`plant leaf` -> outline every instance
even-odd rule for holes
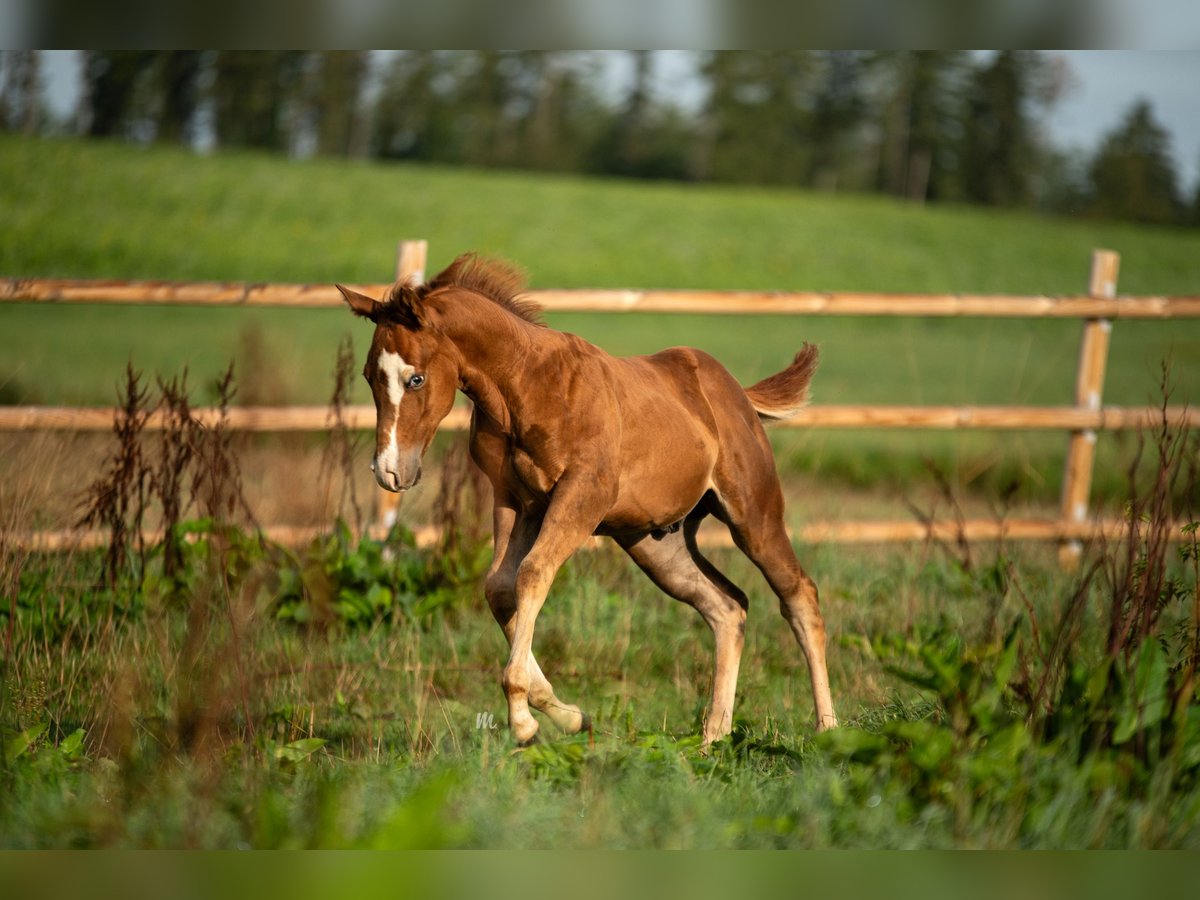
[[[1127,741],[1137,733],[1161,722],[1169,713],[1168,682],[1169,674],[1168,661],[1162,648],[1156,640],[1148,639],[1142,645],[1131,683],[1127,687],[1125,697],[1113,736],[1113,742],[1118,745]]]
[[[327,740],[319,738],[307,738],[298,740],[276,748],[275,754],[277,759],[292,762],[298,762],[307,758],[316,751],[325,746]]]
[[[66,758],[70,759],[75,757],[80,753],[85,735],[84,728],[79,728],[59,743],[58,748],[61,755]]]
[[[48,723],[41,723],[22,732],[9,741],[5,749],[5,762],[12,763],[28,751],[48,728]]]

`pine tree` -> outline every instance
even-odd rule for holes
[[[904,52],[882,52],[873,57],[876,79],[885,85],[880,116],[882,138],[880,147],[878,187],[885,192],[919,201],[955,195],[954,174],[958,165],[955,148],[963,103],[965,54],[960,51],[908,51]]]
[[[468,52],[464,57],[465,65],[455,98],[456,116],[456,130],[460,133],[464,162],[485,166],[502,165],[515,159],[515,131],[506,109],[512,94],[512,51],[481,50]]]
[[[636,175],[648,154],[647,141],[647,129],[650,111],[650,85],[654,60],[653,51],[647,50],[629,51],[632,58],[634,73],[632,84],[621,109],[614,119],[606,170],[614,174],[625,175]]]
[[[150,75],[155,62],[155,53],[151,51],[86,51],[83,69],[84,87],[81,100],[87,125],[86,132],[91,137],[122,137],[131,136],[139,119],[149,115],[144,107],[145,92],[138,93]]]
[[[811,112],[809,104],[816,65],[812,51],[713,51],[703,65],[702,73],[709,85],[709,94],[701,128],[703,146],[697,168],[699,176],[720,181],[756,183],[803,183],[810,168],[806,138]]]
[[[1198,160],[1196,169],[1197,177],[1189,212],[1188,223],[1193,226],[1200,226],[1200,160]]]
[[[10,50],[3,53],[3,91],[0,95],[0,128],[30,135],[36,133],[41,125],[43,110],[42,88],[40,76],[40,58],[37,50]]]
[[[372,155],[388,158],[451,162],[458,161],[459,155],[455,138],[449,90],[454,81],[454,51],[407,50],[398,52],[386,70],[373,118]]]
[[[363,151],[361,136],[363,125],[362,92],[369,67],[368,53],[359,50],[344,51],[319,51],[312,75],[312,106],[315,123],[318,152],[324,155],[351,156]]]
[[[1156,119],[1149,101],[1141,100],[1134,103],[1118,127],[1103,140],[1091,167],[1093,210],[1100,215],[1150,223],[1169,223],[1183,220],[1184,209],[1172,156],[1170,134]]]
[[[520,162],[530,168],[563,171],[577,171],[589,167],[588,151],[596,143],[596,136],[608,121],[608,115],[589,86],[596,81],[592,70],[593,61],[590,54],[570,51],[525,51],[525,67],[529,83],[523,103],[527,110],[520,124]]]
[[[850,140],[866,115],[867,105],[865,94],[864,75],[867,64],[866,56],[858,51],[835,50],[819,52],[820,75],[813,99],[813,109],[809,127],[810,169],[807,178],[808,183],[819,188],[836,190],[853,162],[848,163],[847,156],[854,156]]]
[[[199,81],[202,69],[202,54],[198,51],[176,51],[160,51],[158,65],[158,78],[160,95],[156,131],[156,139],[163,142],[189,144],[194,136],[194,121],[199,102]]]
[[[1006,206],[1022,205],[1030,200],[1038,149],[1032,111],[1039,98],[1037,88],[1040,78],[1041,59],[1035,51],[1000,51],[991,62],[976,69],[972,76],[964,128],[963,155],[963,191],[969,200],[989,205]]]
[[[216,54],[212,92],[217,142],[221,147],[251,147],[289,151],[291,139],[298,128],[296,107],[301,90],[305,53],[296,51],[221,51]]]

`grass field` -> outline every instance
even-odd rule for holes
[[[806,675],[798,650],[756,573],[736,554],[716,553],[717,562],[752,596],[733,737],[702,753],[698,735],[710,676],[711,638],[694,613],[662,597],[613,550],[580,556],[561,573],[539,621],[537,651],[559,694],[595,717],[592,736],[556,737],[545,722],[540,744],[517,752],[507,737],[498,675],[506,646],[482,602],[471,557],[400,554],[392,563],[332,539],[300,555],[232,563],[205,540],[195,546],[182,593],[154,576],[141,590],[95,591],[96,560],[25,560],[21,592],[7,631],[0,724],[8,754],[0,768],[0,845],[8,847],[553,847],[703,848],[938,847],[1197,847],[1200,843],[1200,717],[1164,714],[1163,698],[1181,683],[1154,654],[1142,680],[1113,664],[1113,688],[1092,699],[1072,692],[1108,668],[1101,646],[1105,587],[1096,583],[1068,656],[1068,675],[1047,713],[1023,714],[1077,581],[1054,570],[1049,551],[1014,551],[1000,558],[977,546],[971,568],[937,547],[905,553],[822,549],[803,554],[820,585],[830,633],[831,681],[843,728],[815,738]],[[1170,608],[1162,626],[1164,640],[1189,626],[1186,609]],[[1130,728],[1117,745],[1097,739],[1115,728]],[[239,574],[214,580],[213,564]]]
[[[1196,544],[1094,547],[1078,575],[1058,571],[1052,547],[801,548],[802,560],[820,586],[830,637],[830,676],[843,729],[816,737],[804,663],[760,575],[735,552],[714,558],[752,597],[733,736],[704,753],[697,742],[710,676],[711,638],[696,614],[666,599],[614,550],[577,555],[560,574],[538,623],[537,652],[559,695],[594,715],[593,736],[554,737],[518,752],[504,733],[503,638],[484,606],[479,577],[488,552],[471,540],[427,554],[396,543],[394,558],[334,534],[296,552],[262,545],[226,523],[202,468],[178,471],[190,539],[171,568],[161,548],[105,577],[101,555],[31,557],[6,538],[13,529],[71,521],[113,449],[109,438],[37,437],[0,441],[0,847],[1200,847],[1200,713],[1194,678],[1199,657]],[[1200,234],[953,208],[915,208],[876,198],[604,181],[225,154],[201,159],[170,150],[0,137],[0,275],[376,282],[391,273],[396,238],[427,237],[434,269],[468,247],[507,256],[527,267],[535,285],[1079,293],[1093,246],[1121,251],[1125,293],[1198,293]],[[552,323],[621,354],[685,343],[712,351],[746,382],[781,366],[803,339],[822,344],[817,403],[1066,403],[1071,396],[1079,323],[554,315]],[[111,403],[127,359],[150,375],[190,369],[195,400],[211,401],[215,377],[233,357],[244,402],[326,401],[339,338],[352,333],[361,353],[370,331],[338,311],[203,310],[0,304],[0,402]],[[922,460],[945,469],[958,502],[974,510],[1056,503],[1064,435],[775,434],[793,519],[906,513],[900,500],[940,503]],[[351,513],[340,484],[366,476],[362,448],[339,473],[326,472],[324,439],[299,437],[238,442],[245,491],[263,521],[323,521]],[[1161,359],[1171,357],[1179,402],[1200,398],[1200,324],[1117,322],[1105,399],[1115,403],[1154,402]],[[1102,440],[1098,495],[1120,510],[1133,438]],[[1151,532],[1167,513],[1150,501],[1172,485],[1152,469],[1131,509]],[[1167,465],[1177,499],[1197,496],[1187,482],[1196,446]],[[406,517],[429,516],[437,482],[405,507]]]

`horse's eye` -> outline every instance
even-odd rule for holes
[[[425,377],[420,374],[414,374],[409,379],[407,383],[407,387],[412,390],[418,389],[425,383]]]

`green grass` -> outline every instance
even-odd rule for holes
[[[392,272],[394,241],[407,237],[429,238],[432,269],[470,248],[511,257],[529,270],[535,287],[792,288],[901,291],[1077,292],[1084,286],[1090,249],[1103,245],[1123,253],[1122,289],[1130,293],[1194,291],[1199,272],[1195,232],[1043,218],[1026,214],[951,207],[917,208],[881,198],[714,186],[690,186],[319,160],[291,163],[272,156],[230,153],[201,158],[174,150],[66,141],[29,141],[5,136],[0,143],[0,194],[5,210],[5,240],[0,250],[0,272],[23,275],[312,281],[380,279]]]
[[[1127,293],[1187,294],[1200,288],[1200,233],[957,207],[918,208],[883,198],[713,186],[689,186],[318,160],[296,163],[258,154],[189,155],[176,150],[88,142],[0,138],[0,275],[313,281],[384,281],[393,269],[395,240],[419,236],[430,240],[431,272],[467,248],[509,257],[529,270],[533,286],[791,289],[1077,293],[1084,287],[1091,248],[1108,247],[1122,253],[1121,289]],[[549,319],[617,354],[642,353],[681,343],[710,350],[746,383],[781,367],[803,339],[819,342],[824,354],[814,396],[823,403],[1070,403],[1080,327],[1076,322],[559,314]],[[126,360],[149,373],[189,371],[198,397],[232,358],[240,364],[244,397],[265,402],[325,402],[336,343],[349,333],[362,353],[370,330],[338,311],[6,305],[0,306],[0,400],[11,403],[100,404],[110,402]],[[947,469],[982,470],[991,489],[1017,477],[1035,497],[1051,503],[1058,492],[1064,437],[1058,433],[1008,436],[821,432],[778,437],[783,465],[852,484],[906,483],[929,456]],[[1155,402],[1160,360],[1172,361],[1178,402],[1200,398],[1200,322],[1119,322],[1114,332],[1105,400],[1119,405]],[[1120,482],[1118,454],[1104,441],[1097,491],[1110,496]],[[355,384],[355,401],[368,402],[364,385]]]
[[[1078,760],[1048,737],[1008,759],[1001,729],[972,736],[939,774],[936,741],[871,762],[851,742],[897,729],[937,728],[934,738],[946,739],[948,715],[933,695],[896,676],[897,661],[876,649],[894,638],[922,643],[947,628],[965,643],[965,660],[983,659],[1012,621],[1028,641],[1027,613],[1018,590],[989,575],[994,558],[976,548],[978,570],[965,573],[938,550],[923,553],[822,549],[804,555],[820,586],[830,635],[830,672],[843,738],[816,739],[803,659],[758,574],[737,553],[717,553],[716,560],[752,596],[733,737],[702,754],[697,739],[711,673],[711,637],[694,612],[664,598],[614,550],[578,556],[563,570],[538,621],[537,652],[559,695],[588,709],[595,721],[594,739],[557,736],[546,721],[537,747],[516,753],[506,735],[499,672],[507,648],[470,578],[428,615],[390,617],[353,628],[337,621],[307,628],[272,618],[272,607],[242,591],[259,578],[227,580],[228,598],[210,593],[202,574],[188,595],[124,594],[121,603],[86,594],[89,560],[29,562],[18,616],[3,658],[0,730],[10,754],[0,765],[0,847],[349,847],[630,848],[1061,847],[1192,847],[1200,845],[1195,781],[1157,787],[1128,760]],[[1054,570],[1050,554],[1034,550],[1009,557],[1045,628],[1073,580]],[[1002,768],[972,788],[941,783],[958,770],[964,779],[992,764]],[[17,757],[18,730],[47,726]]]

